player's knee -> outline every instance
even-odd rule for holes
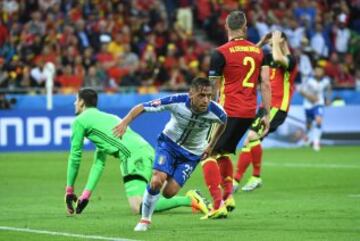
[[[140,196],[134,196],[128,197],[128,200],[131,212],[134,214],[140,214],[141,207],[142,203],[142,196],[138,195]]]
[[[179,186],[173,182],[169,181],[171,182],[168,182],[166,186],[163,188],[162,193],[164,197],[168,199],[171,198],[176,195],[179,191],[180,190],[180,186]]]
[[[246,145],[247,144],[252,141],[260,139],[258,138],[259,136],[259,134],[251,130],[250,130],[248,135],[245,141]]]
[[[162,187],[164,182],[161,177],[155,175],[155,176],[152,177],[151,182],[150,184],[152,189],[155,190],[160,190]]]
[[[317,128],[321,128],[322,124],[322,119],[321,118],[317,118],[316,120],[316,124],[315,124]]]
[[[169,199],[175,196],[176,195],[176,191],[174,190],[172,190],[164,189],[162,193],[163,196],[167,199]]]
[[[130,208],[133,214],[139,214],[140,212],[140,205],[138,204],[130,204]]]

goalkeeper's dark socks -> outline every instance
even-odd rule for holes
[[[202,164],[203,172],[206,184],[212,197],[213,201],[214,209],[215,209],[219,208],[222,200],[222,193],[220,187],[221,181],[221,177],[219,167],[216,160],[214,159],[210,159],[210,158],[205,160]]]
[[[79,198],[77,202],[76,209],[76,214],[81,214],[82,212],[88,204],[89,202],[89,200],[87,199],[81,199]]]

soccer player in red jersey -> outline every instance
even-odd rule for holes
[[[209,147],[204,154],[204,158],[202,162],[203,171],[206,184],[213,199],[213,209],[203,219],[211,218],[210,219],[227,217],[228,211],[235,209],[235,202],[232,196],[233,180],[233,167],[229,155],[235,152],[238,143],[250,126],[256,116],[257,100],[257,85],[260,79],[263,104],[266,110],[270,110],[270,98],[269,67],[264,64],[264,57],[262,49],[245,39],[246,35],[247,23],[245,13],[241,11],[233,11],[227,17],[225,26],[228,36],[228,42],[218,48],[212,53],[210,63],[209,78],[214,81],[215,85],[216,94],[220,103],[224,108],[228,116],[228,121],[225,130],[214,147]],[[261,120],[267,132],[269,125],[269,117],[266,113]],[[222,186],[223,190],[219,187]]]
[[[258,44],[259,47],[269,42],[272,52],[265,56],[265,60],[270,66],[271,99],[270,120],[270,128],[268,133],[274,132],[286,119],[289,108],[290,102],[294,89],[294,81],[298,72],[295,58],[290,53],[287,41],[286,35],[276,30],[275,32],[267,34]],[[262,125],[259,123],[264,113],[263,108],[260,108],[257,114],[257,117],[253,123],[248,134],[237,164],[237,171],[234,177],[234,191],[237,191],[239,187],[239,183],[250,163],[252,163],[253,169],[253,173],[246,185],[242,187],[242,191],[251,191],[261,186],[262,182],[260,175],[262,156],[262,152],[261,141],[264,136]]]

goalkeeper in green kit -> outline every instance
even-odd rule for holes
[[[141,209],[141,205],[143,196],[146,186],[152,175],[152,166],[154,158],[154,151],[151,145],[143,139],[140,135],[128,128],[122,138],[116,138],[113,134],[112,129],[119,123],[121,119],[114,115],[103,112],[97,109],[97,94],[95,90],[88,88],[84,88],[79,91],[75,103],[75,111],[77,116],[74,121],[72,126],[71,149],[68,161],[67,174],[67,182],[65,198],[66,207],[69,214],[80,214],[88,204],[91,196],[102,174],[105,164],[107,155],[117,157],[120,161],[120,168],[124,183],[125,190],[128,201],[132,211],[138,214]],[[197,190],[190,190],[186,196],[176,196],[170,199],[161,198],[156,207],[155,211],[162,211],[181,206],[188,206],[207,214],[208,210],[207,201]],[[94,159],[84,191],[78,199],[74,192],[74,186],[80,165],[81,160],[83,143],[85,137],[95,144],[96,148],[94,155]]]

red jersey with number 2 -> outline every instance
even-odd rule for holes
[[[222,82],[220,92],[220,104],[222,104],[229,117],[253,118],[256,114],[257,102],[257,84],[259,80],[260,71],[263,64],[264,55],[262,49],[251,42],[243,39],[228,41],[227,43],[217,48],[217,51],[221,53],[225,60],[222,70],[218,71],[222,78]]]

